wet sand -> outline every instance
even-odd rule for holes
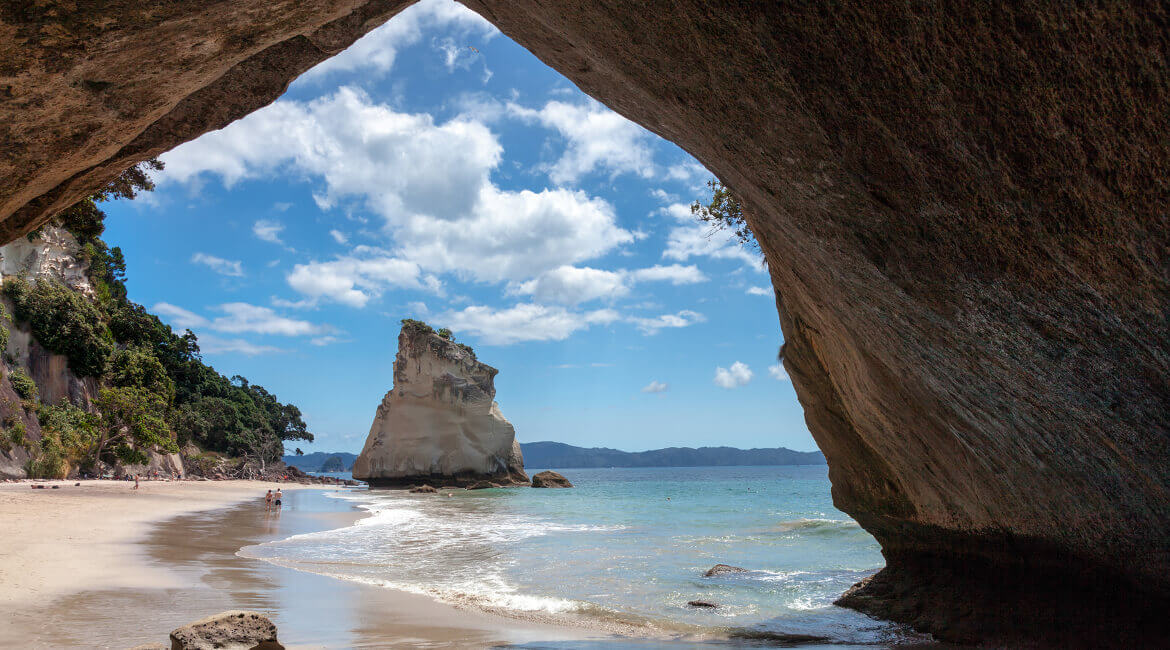
[[[335,488],[286,490],[284,510],[267,514],[260,500],[248,494],[263,494],[266,483],[255,493],[253,485],[219,497],[236,505],[190,512],[149,525],[142,537],[132,534],[137,522],[125,522],[128,533],[119,541],[91,543],[80,534],[55,542],[54,549],[78,566],[88,558],[126,573],[106,588],[90,581],[73,593],[20,591],[6,600],[6,609],[0,617],[0,647],[96,647],[125,648],[145,642],[166,642],[169,630],[207,615],[234,608],[257,610],[273,618],[286,647],[443,647],[476,648],[515,644],[537,647],[605,643],[605,635],[584,630],[526,622],[451,607],[424,597],[292,570],[235,555],[241,547],[299,534],[349,525],[361,515],[346,502],[324,495]],[[77,506],[92,499],[99,511],[102,500],[95,489],[85,499],[77,494],[66,496],[63,487],[56,496]],[[5,550],[0,546],[0,564],[8,571],[22,571]],[[212,504],[216,498],[203,495],[201,504]],[[201,497],[192,489],[188,504]],[[36,561],[53,563],[42,554]],[[137,502],[137,511],[149,501]]]

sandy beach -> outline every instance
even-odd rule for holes
[[[165,642],[171,628],[231,608],[253,609],[269,615],[277,624],[282,642],[289,647],[486,647],[503,644],[577,640],[604,636],[582,630],[520,621],[447,606],[424,597],[287,569],[235,555],[241,547],[303,533],[348,526],[362,515],[345,502],[325,496],[336,488],[282,484],[286,507],[279,513],[265,513],[262,495],[275,484],[250,481],[196,482],[143,482],[136,492],[132,483],[101,481],[58,481],[59,489],[31,489],[28,482],[0,485],[0,518],[6,530],[0,549],[0,647],[127,647],[146,642]]]

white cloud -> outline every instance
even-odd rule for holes
[[[708,279],[698,268],[692,265],[685,266],[677,264],[666,266],[659,265],[629,272],[631,279],[641,282],[648,281],[668,281],[674,285],[694,284],[704,282]]]
[[[190,311],[169,303],[161,302],[156,304],[152,307],[151,311],[170,321],[170,323],[179,329],[192,329],[206,326],[209,321],[205,318]]]
[[[656,266],[642,269],[610,271],[585,267],[562,266],[546,272],[532,280],[511,285],[507,291],[512,294],[531,295],[541,301],[576,305],[580,303],[598,299],[614,300],[628,295],[633,285],[639,282],[668,281],[675,285],[690,284],[706,281],[707,277],[695,266],[676,265]]]
[[[338,230],[334,229],[329,231],[330,236],[339,244],[344,245],[348,244],[348,239],[346,235]]]
[[[462,117],[437,125],[430,115],[397,113],[384,105],[374,103],[362,90],[345,87],[330,95],[309,102],[279,101],[224,128],[179,147],[163,156],[167,166],[159,181],[192,182],[204,173],[219,175],[227,185],[243,179],[293,171],[319,185],[313,194],[326,209],[353,200],[384,218],[386,233],[395,241],[392,255],[418,264],[426,272],[454,272],[461,277],[486,282],[523,281],[560,266],[596,258],[634,240],[633,234],[618,226],[615,209],[607,201],[568,189],[546,189],[539,192],[500,190],[489,178],[499,163],[503,151],[495,135],[480,122]]]
[[[476,13],[451,0],[423,0],[402,11],[386,23],[367,34],[341,53],[317,65],[301,77],[308,82],[318,82],[334,74],[360,72],[367,77],[376,78],[386,75],[392,68],[399,50],[418,43],[424,30],[440,28],[461,38],[477,36],[487,41],[499,33],[495,27]]]
[[[257,220],[253,226],[253,232],[256,237],[264,241],[279,244],[283,243],[280,238],[280,234],[284,229],[284,225],[274,221],[266,220]]]
[[[307,321],[288,318],[279,315],[271,308],[239,302],[221,304],[217,309],[225,314],[212,320],[208,327],[218,331],[230,333],[250,333],[287,336],[301,336],[321,334],[332,331],[331,327],[311,323]]]
[[[208,354],[215,354],[236,353],[251,356],[270,353],[283,352],[282,349],[272,346],[254,344],[242,339],[227,339],[211,335],[201,335],[197,338],[201,353]]]
[[[584,312],[574,312],[561,307],[553,307],[526,303],[499,310],[484,306],[470,306],[462,310],[444,313],[438,320],[457,332],[465,332],[478,336],[485,344],[506,345],[526,341],[558,341],[566,339],[575,332],[597,324],[604,325],[618,320],[619,316],[614,310],[606,309]]]
[[[782,364],[778,363],[769,367],[768,370],[770,375],[774,378],[780,381],[790,381],[790,378]]]
[[[244,274],[241,261],[233,261],[207,254],[197,252],[191,257],[191,262],[204,265],[208,267],[213,271],[222,275],[233,277],[242,277]]]
[[[417,263],[398,258],[380,249],[359,245],[350,255],[340,256],[331,261],[297,264],[287,276],[287,282],[293,289],[314,300],[321,298],[360,308],[389,288],[401,288],[439,292],[442,284],[433,276],[423,274]]]
[[[726,389],[735,389],[748,383],[753,377],[753,373],[747,365],[736,360],[729,368],[717,367],[715,372],[714,381],[716,385]]]
[[[683,310],[673,314],[664,314],[653,318],[631,317],[627,319],[646,335],[653,335],[665,328],[677,328],[686,327],[706,320],[703,315],[689,310]]]
[[[640,392],[647,393],[661,393],[666,391],[669,387],[667,383],[652,380],[649,384],[642,388]]]
[[[556,130],[568,142],[564,153],[549,169],[549,177],[556,184],[572,183],[596,169],[607,170],[615,175],[619,173],[633,173],[645,178],[653,178],[654,170],[650,133],[641,127],[593,100],[583,104],[574,104],[558,101],[550,101],[541,109],[526,108],[513,103],[508,105],[508,113],[523,119],[537,122],[548,128]]]
[[[690,207],[684,204],[676,203],[662,209],[661,213],[673,218],[678,224],[668,234],[666,247],[663,253],[663,258],[685,261],[692,257],[705,256],[718,259],[740,260],[746,265],[758,271],[762,271],[761,256],[748,250],[738,242],[730,232],[715,230],[698,220],[690,211]]]
[[[751,286],[745,292],[750,295],[765,296],[772,296],[774,295],[773,291],[769,287],[757,286]]]
[[[584,267],[561,266],[545,273],[534,279],[510,288],[509,293],[533,295],[539,301],[575,304],[601,298],[614,299],[627,295],[630,290],[624,273]]]

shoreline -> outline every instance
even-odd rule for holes
[[[171,629],[230,608],[259,610],[272,618],[286,647],[350,647],[356,645],[443,645],[451,647],[482,647],[500,644],[613,639],[611,634],[504,616],[449,605],[423,595],[351,582],[239,555],[243,547],[300,534],[350,526],[367,514],[348,501],[325,496],[334,486],[279,484],[285,492],[285,509],[278,514],[266,513],[260,501],[271,482],[243,481],[143,482],[136,492],[131,482],[103,481],[36,481],[59,489],[30,489],[31,482],[0,484],[0,516],[10,528],[0,547],[0,602],[8,624],[0,627],[0,645],[7,647],[128,647],[141,643],[165,641]]]

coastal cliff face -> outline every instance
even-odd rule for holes
[[[831,472],[834,501],[880,540],[888,567],[843,602],[954,639],[1100,634],[1155,625],[1139,615],[1164,609],[1170,597],[1170,240],[1169,16],[1157,3],[986,2],[964,8],[940,2],[799,4],[679,1],[669,4],[605,1],[468,0],[467,4],[588,93],[696,156],[739,196],[769,265],[785,341],[784,362]],[[275,99],[291,78],[401,9],[400,2],[239,2],[136,9],[107,4],[84,16],[2,10],[1,79],[0,235],[7,241],[127,167]],[[150,67],[133,64],[150,50]]]
[[[499,371],[478,361],[470,349],[438,336],[428,327],[404,323],[398,338],[399,347],[394,364],[394,385],[379,406],[364,447],[353,467],[353,476],[376,486],[410,485],[420,483],[433,483],[437,485],[462,485],[487,479],[502,484],[528,484],[522,457],[513,426],[505,419],[495,401],[494,377]]]

